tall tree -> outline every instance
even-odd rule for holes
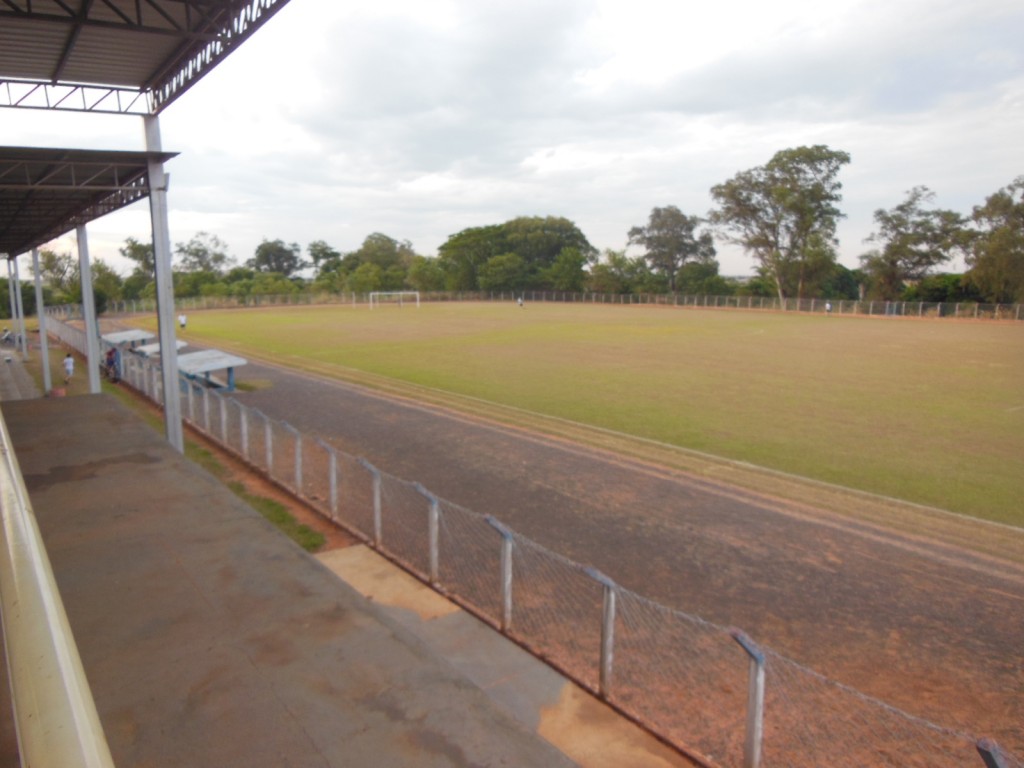
[[[891,209],[877,209],[873,216],[879,229],[868,238],[868,242],[879,243],[881,247],[861,256],[862,268],[869,279],[871,294],[881,299],[892,300],[899,298],[908,282],[920,280],[935,267],[949,260],[959,250],[963,250],[971,238],[963,217],[951,210],[927,209],[923,206],[934,198],[934,193],[925,186],[918,186],[908,191],[904,201]]]
[[[151,278],[155,271],[155,261],[152,243],[143,243],[129,236],[125,241],[125,245],[118,250],[121,256],[135,263],[134,272]]]
[[[205,232],[198,232],[188,243],[176,243],[176,254],[182,271],[192,273],[199,272],[222,273],[232,265],[233,259],[227,254],[227,245],[216,236]]]
[[[40,269],[42,280],[58,293],[66,293],[78,280],[78,261],[68,253],[60,253],[47,249],[41,249],[40,254]]]
[[[541,282],[549,286],[554,290],[559,291],[578,292],[583,291],[586,280],[586,271],[587,257],[577,247],[564,247],[550,266],[540,271],[539,276]]]
[[[491,258],[503,253],[507,253],[505,231],[501,225],[484,226],[465,229],[451,236],[439,248],[438,262],[446,276],[446,286],[449,290],[468,291],[476,290],[478,286],[478,271]]]
[[[398,241],[382,233],[374,233],[367,236],[359,249],[350,254],[358,259],[359,264],[373,263],[385,271],[398,266],[404,270],[412,263],[415,252],[410,241]]]
[[[660,274],[667,279],[670,293],[676,293],[677,273],[687,261],[714,261],[715,249],[710,232],[706,231],[697,234],[696,229],[702,222],[701,217],[685,215],[678,207],[669,205],[663,208],[653,207],[646,227],[632,227],[628,234],[629,244],[642,246],[646,250],[643,256],[652,271]]]
[[[595,259],[597,252],[574,223],[564,217],[519,217],[498,225],[466,229],[450,237],[439,249],[439,263],[445,271],[449,290],[473,290],[483,287],[480,282],[480,270],[494,257],[515,254],[522,263],[522,287],[549,287],[549,279],[558,275],[564,277],[564,262],[555,273],[551,270],[565,249],[575,249],[588,261]],[[485,280],[490,284],[496,272],[492,270]],[[509,266],[506,262],[503,269]]]
[[[250,267],[258,272],[273,272],[288,278],[307,266],[300,256],[301,250],[297,243],[287,245],[280,240],[268,241],[264,239],[257,247],[253,258],[246,262],[246,266]]]
[[[341,253],[336,250],[322,240],[318,240],[310,243],[306,249],[313,263],[315,277],[319,278],[328,274],[339,270],[341,263]]]
[[[765,165],[741,172],[728,181],[712,188],[711,194],[718,206],[710,213],[710,220],[728,240],[742,246],[759,262],[761,274],[774,281],[779,299],[792,295],[802,297],[811,268],[823,257],[835,260],[835,232],[838,221],[843,215],[839,209],[842,184],[836,179],[842,167],[850,162],[850,154],[822,145],[781,150]]]
[[[985,204],[974,208],[972,218],[978,230],[966,259],[969,269],[968,278],[989,302],[1024,302],[1024,176],[1018,176],[1012,183],[987,198]]]

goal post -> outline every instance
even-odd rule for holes
[[[420,295],[419,291],[377,291],[369,293],[369,305],[371,310],[384,303],[391,304],[396,304],[401,307],[408,303],[414,303],[417,309],[420,305]]]

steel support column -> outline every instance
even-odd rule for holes
[[[86,346],[86,367],[88,375],[90,393],[97,394],[101,392],[100,381],[100,366],[99,335],[92,281],[87,234],[85,225],[77,225],[77,233],[82,299],[82,307],[85,324]]]
[[[171,266],[171,256],[167,204],[167,179],[162,162],[149,160],[148,169],[157,305],[158,332],[164,400],[165,435],[172,446],[180,452],[184,451],[180,390],[178,372],[174,309],[174,293]],[[162,151],[158,116],[153,115],[143,117],[147,152],[158,152]]]
[[[40,345],[40,352],[42,364],[44,394],[49,394],[52,386],[52,381],[48,348],[48,339],[46,327],[46,317],[39,259],[39,249],[35,247],[32,251],[34,283],[36,302],[36,309],[39,327]]]
[[[29,360],[27,336],[23,300],[20,277],[19,273],[18,260],[13,259],[14,274],[15,302],[16,314],[18,326],[18,337],[23,360]]]

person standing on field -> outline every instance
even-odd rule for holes
[[[68,384],[73,376],[74,370],[74,358],[69,351],[63,360],[63,364],[65,375],[64,383]]]

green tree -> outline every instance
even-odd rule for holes
[[[118,250],[121,256],[135,263],[134,272],[152,278],[155,272],[155,261],[152,243],[142,243],[130,237],[125,240],[125,245]]]
[[[220,274],[232,265],[233,259],[227,254],[227,245],[216,236],[205,232],[198,232],[189,242],[176,244],[176,254],[178,258],[181,271],[193,273],[198,272],[204,272]]]
[[[264,239],[257,247],[253,258],[246,262],[247,266],[258,272],[267,273],[276,273],[287,279],[309,265],[301,259],[301,248],[295,243],[287,245],[280,240],[269,241]]]
[[[478,270],[491,258],[503,253],[507,253],[505,231],[501,225],[469,228],[449,237],[447,241],[439,247],[438,261],[446,276],[446,286],[449,290],[462,291],[476,290],[478,286]]]
[[[60,254],[48,249],[41,249],[40,254],[40,272],[42,281],[51,288],[58,295],[66,294],[78,279],[78,261],[69,253]]]
[[[22,308],[26,317],[36,315],[35,291],[33,281],[21,280],[20,285],[22,304]],[[0,318],[13,318],[10,303],[9,280],[5,277],[0,279]],[[44,289],[44,304],[48,306],[52,303],[49,289]]]
[[[445,274],[437,259],[421,256],[415,256],[410,265],[407,275],[407,281],[411,289],[422,291],[440,291],[444,289],[445,283]]]
[[[1012,183],[987,198],[985,204],[974,208],[972,218],[979,230],[965,259],[969,267],[968,278],[986,300],[993,302],[1024,302],[1024,176],[1018,176]]]
[[[719,264],[713,255],[684,262],[676,273],[676,291],[688,295],[732,295],[735,291],[735,286],[719,275]]]
[[[93,288],[97,294],[101,293],[113,302],[122,299],[122,292],[123,280],[117,272],[102,260],[98,259],[91,266]]]
[[[522,257],[515,253],[508,253],[495,256],[490,259],[478,270],[478,286],[481,291],[519,291],[525,287],[527,278],[527,267]]]
[[[676,276],[682,266],[689,260],[707,261],[714,260],[715,250],[711,234],[707,231],[697,234],[696,229],[702,222],[701,217],[685,215],[678,207],[669,205],[663,208],[656,207],[651,211],[647,226],[630,228],[627,239],[631,245],[639,245],[645,249],[643,256],[651,270],[667,278],[669,292],[676,293]]]
[[[606,248],[601,259],[591,265],[586,284],[587,290],[596,293],[616,295],[628,293],[628,277],[626,267],[628,260],[624,251],[616,251]]]
[[[815,262],[828,255],[822,245],[834,244],[837,222],[843,215],[837,206],[841,201],[841,184],[837,179],[839,171],[850,162],[850,154],[822,145],[781,150],[765,165],[741,172],[728,181],[712,188],[710,193],[718,206],[710,213],[710,220],[728,240],[742,246],[758,261],[760,274],[774,281],[777,294],[781,300],[794,293],[799,299],[803,295],[808,274]]]
[[[307,250],[313,265],[315,278],[318,278],[326,274],[337,273],[341,265],[341,254],[326,243],[326,241],[318,240],[310,243]]]
[[[360,248],[351,254],[361,264],[372,263],[386,271],[395,267],[399,267],[405,271],[415,255],[412,245],[409,241],[398,241],[381,233],[373,233],[365,238]],[[399,285],[399,289],[403,286]]]
[[[819,285],[818,296],[821,298],[858,300],[860,293],[860,286],[863,276],[859,270],[852,270],[836,262],[828,274],[824,276]]]
[[[862,268],[868,279],[870,294],[878,299],[893,300],[900,298],[906,284],[924,278],[934,267],[947,261],[958,251],[966,248],[970,237],[963,217],[953,211],[936,209],[928,210],[922,206],[934,198],[934,193],[924,186],[918,186],[908,191],[906,199],[890,210],[880,209],[875,211],[874,218],[880,230],[868,237],[868,242],[877,242],[882,246],[861,256]]]
[[[575,247],[564,247],[550,266],[540,271],[539,276],[541,282],[556,291],[577,292],[583,291],[586,283],[586,267],[588,260],[587,256]]]
[[[552,266],[566,247],[575,249],[587,259],[596,258],[596,250],[573,222],[563,217],[546,216],[548,217],[520,217],[511,220],[502,225],[507,252],[517,254],[522,260],[530,276],[537,277],[545,270]]]
[[[383,271],[379,265],[367,262],[358,267],[348,276],[347,285],[347,289],[355,293],[368,293],[374,291],[382,290],[382,283]]]
[[[451,290],[475,290],[483,287],[480,282],[480,271],[493,257],[514,254],[520,258],[524,268],[523,286],[541,288],[550,285],[547,281],[554,276],[565,277],[564,272],[551,272],[563,249],[575,249],[589,261],[595,258],[597,253],[580,230],[568,218],[550,217],[520,217],[498,225],[466,229],[450,237],[439,249],[439,262],[446,275],[446,285]],[[493,274],[485,279],[492,281]],[[560,270],[567,266],[562,264]]]
[[[976,302],[982,299],[976,288],[965,275],[942,273],[927,276],[905,290],[901,298],[907,301],[916,301],[940,303],[965,302]]]

